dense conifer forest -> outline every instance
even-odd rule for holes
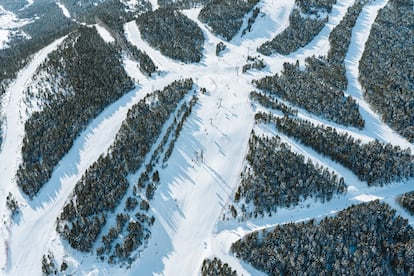
[[[219,259],[215,257],[212,259],[205,259],[203,262],[201,270],[201,275],[204,276],[211,276],[215,275],[226,276],[237,276],[237,275],[236,271],[232,270],[232,268],[226,263],[224,263]]]
[[[287,55],[295,51],[309,43],[322,29],[328,21],[328,14],[331,12],[333,4],[335,4],[337,0],[309,1],[304,1],[296,0],[294,9],[293,10],[289,17],[289,25],[285,30],[270,41],[264,43],[258,48],[258,52],[268,56],[277,53],[284,55]]]
[[[242,25],[245,14],[249,12],[260,1],[256,0],[214,0],[205,6],[200,12],[199,17],[200,21],[206,24],[211,28],[213,33],[222,37],[226,40],[229,41],[237,34],[240,29]]]
[[[398,197],[397,200],[401,206],[405,208],[410,214],[414,216],[414,191],[412,192],[406,193]]]
[[[414,273],[414,254],[414,229],[401,217],[396,215],[394,210],[387,205],[378,201],[375,201],[352,206],[340,212],[333,217],[326,217],[318,223],[313,219],[307,222],[285,224],[276,226],[275,228],[251,233],[233,244],[231,249],[237,257],[242,259],[262,271],[270,275],[283,275],[298,274],[309,275],[322,274],[349,275],[410,275]]]
[[[361,181],[367,181],[368,185],[382,185],[390,183],[394,181],[401,181],[414,176],[414,157],[409,149],[402,149],[398,146],[394,146],[390,144],[384,144],[376,140],[366,143],[354,138],[347,133],[340,133],[334,128],[321,125],[317,125],[305,120],[293,119],[286,117],[280,118],[269,114],[261,113],[257,113],[256,118],[259,122],[274,123],[279,131],[299,141],[303,144],[312,148],[322,154],[341,164],[352,171]]]
[[[390,0],[388,4],[380,11],[372,28],[362,57],[359,66],[360,73],[359,78],[364,90],[364,96],[377,112],[381,114],[384,122],[397,131],[411,142],[414,142],[414,56],[412,52],[414,48],[414,39],[413,24],[414,20],[413,7],[414,5],[412,1],[404,0]]]
[[[39,68],[48,73],[51,80],[57,81],[57,86],[66,91],[66,94],[54,94],[54,89],[41,91],[39,95],[45,97],[45,103],[42,110],[34,113],[25,124],[26,135],[22,145],[23,162],[20,166],[17,175],[17,182],[22,191],[30,197],[34,197],[49,179],[55,166],[71,147],[73,142],[90,121],[98,115],[105,107],[119,98],[133,88],[133,84],[122,66],[119,53],[114,46],[104,42],[94,28],[80,27],[78,31],[71,34],[59,48],[50,54],[48,60]],[[41,86],[37,88],[42,90]]]
[[[204,42],[204,37],[202,32],[198,25],[180,12],[171,8],[160,8],[155,11],[151,11],[143,14],[136,21],[140,29],[142,37],[153,47],[157,49],[163,54],[169,57],[186,63],[199,62],[202,57],[202,50]]]
[[[241,175],[241,183],[235,195],[235,201],[240,202],[242,215],[244,219],[266,214],[272,215],[271,212],[277,212],[277,208],[289,207],[297,205],[303,200],[312,197],[319,201],[325,202],[331,200],[334,195],[346,192],[347,188],[343,179],[328,169],[314,164],[309,160],[305,160],[304,156],[291,151],[289,145],[281,142],[280,137],[259,137],[253,131],[249,141],[249,150],[246,157],[247,164]],[[253,211],[245,207],[251,202],[254,206]]]
[[[363,7],[363,1],[357,1],[354,5],[350,7],[341,22],[334,28],[329,37],[331,47],[327,57],[307,57],[304,70],[299,67],[299,63],[293,64],[285,63],[281,74],[267,77],[254,82],[257,87],[269,93],[282,98],[310,112],[343,125],[364,128],[364,121],[360,115],[358,105],[354,99],[350,96],[345,96],[344,91],[347,86],[347,81],[345,73],[344,59],[349,46],[352,29],[359,14]]]

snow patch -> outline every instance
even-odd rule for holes
[[[134,83],[138,84],[144,79],[146,79],[146,75],[145,77],[140,70],[139,63],[125,56],[123,62],[125,70],[134,82]]]
[[[115,41],[114,37],[110,34],[110,32],[103,27],[98,24],[93,25],[95,26],[98,32],[104,41],[111,43],[115,42]]]
[[[130,11],[139,11],[139,9],[137,7],[139,3],[138,0],[122,0],[124,1],[120,1],[128,8],[125,10]]]
[[[359,190],[356,186],[352,185],[350,186],[348,186],[348,192],[351,193],[357,193]]]
[[[359,77],[359,62],[363,54],[365,48],[365,44],[368,39],[372,25],[374,22],[378,11],[386,5],[389,0],[378,0],[365,5],[353,28],[351,42],[347,53],[345,59],[346,76],[348,81],[348,86],[345,94],[352,96],[357,102],[359,106],[359,110],[365,122],[365,126],[361,133],[383,142],[387,143],[389,142],[394,145],[398,145],[402,148],[410,148],[413,153],[414,151],[414,144],[410,143],[404,138],[393,130],[387,125],[383,123],[379,114],[377,114],[365,100],[363,95],[363,91],[358,79]]]
[[[151,3],[153,11],[154,10],[155,10],[159,8],[158,0],[149,0],[150,4]]]
[[[11,35],[16,32],[14,29],[18,28],[30,22],[30,20],[22,20],[18,18],[15,14],[5,9],[1,6],[0,7],[0,50],[6,47]]]
[[[23,10],[31,6],[34,2],[34,0],[26,0],[27,4],[20,10]]]
[[[56,2],[57,6],[61,9],[65,17],[69,18],[71,17],[70,13],[63,3],[59,2]]]
[[[368,202],[373,201],[379,199],[384,199],[381,197],[370,194],[362,194],[360,195],[359,195],[351,199],[356,200],[362,202]]]

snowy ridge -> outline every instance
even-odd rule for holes
[[[264,0],[259,2],[262,15],[258,16],[252,30],[240,38],[240,32],[231,42],[225,42],[227,49],[220,57],[215,54],[216,44],[222,41],[213,35],[197,18],[200,8],[182,12],[197,23],[203,31],[206,41],[201,62],[197,64],[184,64],[164,56],[141,38],[139,29],[133,21],[126,24],[124,30],[128,40],[150,56],[159,69],[159,74],[149,78],[141,74],[136,62],[124,57],[126,72],[137,82],[136,88],[113,103],[94,119],[75,141],[73,146],[56,167],[51,178],[33,201],[23,196],[15,184],[15,174],[21,159],[21,145],[23,137],[26,105],[23,100],[25,88],[32,83],[37,68],[64,39],[59,39],[37,53],[30,64],[22,70],[1,101],[5,117],[3,146],[0,153],[0,198],[5,198],[11,191],[20,203],[21,213],[16,222],[12,221],[4,202],[0,206],[2,221],[0,228],[0,275],[41,275],[41,256],[49,251],[53,252],[56,260],[61,263],[63,259],[69,264],[68,275],[198,275],[204,258],[215,256],[226,262],[241,275],[265,275],[249,265],[235,258],[229,251],[232,243],[253,231],[281,224],[331,216],[350,205],[379,198],[393,207],[414,226],[414,218],[395,203],[396,196],[414,189],[414,179],[379,187],[370,187],[341,165],[278,132],[274,127],[254,124],[254,112],[263,108],[249,102],[248,94],[255,88],[250,81],[281,71],[284,62],[303,62],[306,57],[314,55],[326,55],[329,49],[328,35],[338,23],[355,0],[338,1],[333,7],[328,22],[319,35],[309,44],[288,56],[275,55],[263,58],[267,66],[262,72],[253,70],[243,75],[241,69],[248,55],[257,55],[256,48],[284,30],[289,25],[289,15],[294,5],[294,0],[284,1]],[[95,254],[83,254],[73,249],[56,234],[56,219],[78,180],[100,155],[107,152],[130,108],[149,93],[162,88],[177,79],[192,77],[196,88],[206,88],[207,94],[201,94],[182,130],[166,168],[159,168],[161,182],[151,203],[150,213],[156,218],[146,249],[138,252],[139,257],[129,268],[110,265],[97,259]],[[295,151],[344,177],[349,192],[324,203],[309,199],[292,208],[279,208],[275,214],[246,221],[222,220],[223,215],[228,216],[228,207],[240,182],[240,175],[248,148],[248,141],[252,128],[258,134],[277,135]],[[322,119],[298,108],[298,117],[335,128],[365,142],[376,139],[413,150],[414,146],[384,124],[363,98],[358,78],[358,65],[371,27],[379,10],[387,4],[388,0],[374,0],[365,5],[353,29],[351,42],[345,61],[348,83],[346,94],[356,98],[366,125],[364,129],[348,128]],[[157,7],[157,1],[151,1],[153,8]],[[204,156],[202,160],[198,157],[201,151]],[[136,181],[136,176],[131,176],[132,182]],[[130,188],[125,198],[132,192]]]

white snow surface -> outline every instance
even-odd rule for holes
[[[366,194],[361,194],[353,198],[354,199],[361,202],[368,202],[379,199],[384,199],[382,198],[374,195]]]
[[[155,10],[159,8],[158,1],[159,0],[149,0],[150,4],[151,3],[153,11],[154,10]]]
[[[10,191],[16,196],[18,201],[22,203],[28,201],[20,194],[15,181],[15,177],[19,163],[21,162],[21,147],[24,134],[24,123],[21,117],[21,112],[25,110],[22,99],[24,90],[28,82],[38,67],[50,52],[54,50],[63,40],[63,37],[40,51],[34,57],[32,62],[20,72],[16,79],[9,88],[2,102],[2,110],[5,110],[5,125],[3,126],[5,134],[5,138],[2,144],[0,156],[0,177],[1,181],[0,192],[0,196],[3,200],[0,206],[3,222],[0,226],[0,234],[3,241],[0,244],[0,262],[1,268],[7,270],[9,266],[13,262],[14,255],[25,254],[26,250],[19,250],[18,248],[11,250],[15,244],[13,238],[18,238],[24,241],[19,244],[20,248],[26,248],[27,243],[23,240],[28,239],[35,241],[35,232],[30,228],[25,232],[20,235],[16,235],[14,230],[20,229],[12,224],[7,216],[8,212],[5,205],[5,198]],[[38,232],[41,237],[46,238],[44,233]],[[34,262],[36,258],[27,260],[28,261]],[[20,263],[14,261],[17,265]],[[26,218],[23,216],[22,221]]]
[[[109,42],[107,43],[114,42],[115,42],[115,38],[111,35],[109,31],[102,26],[98,24],[93,25],[95,26],[98,32],[104,41]]]
[[[294,0],[285,1],[263,0],[259,4],[264,15],[258,17],[251,32],[242,37],[236,36],[230,43],[225,42],[228,50],[219,57],[215,56],[215,46],[221,40],[210,33],[206,27],[197,20],[199,9],[188,10],[184,13],[199,24],[206,38],[204,57],[199,64],[185,64],[166,57],[143,41],[135,21],[125,24],[125,32],[130,42],[146,52],[154,61],[160,70],[159,75],[148,78],[140,73],[135,62],[125,57],[124,62],[127,72],[137,83],[136,88],[105,109],[79,136],[70,150],[59,163],[49,181],[33,201],[25,197],[16,186],[15,179],[16,170],[21,160],[21,146],[24,133],[24,119],[19,114],[26,109],[22,100],[24,90],[38,66],[63,39],[59,39],[36,54],[31,63],[22,70],[2,101],[5,119],[4,139],[0,155],[0,198],[4,199],[9,192],[13,193],[19,201],[22,213],[16,221],[11,221],[3,199],[0,203],[2,222],[0,226],[0,275],[41,275],[41,257],[50,250],[58,261],[65,259],[69,265],[68,274],[80,275],[198,275],[204,258],[216,256],[226,262],[241,275],[264,275],[249,265],[235,258],[229,251],[231,243],[253,231],[293,221],[300,221],[334,215],[338,211],[362,201],[380,199],[390,204],[413,225],[413,218],[395,203],[395,196],[414,189],[414,179],[381,187],[369,187],[346,168],[266,126],[254,126],[253,115],[256,107],[249,102],[248,95],[254,88],[251,81],[280,71],[284,62],[303,61],[307,56],[325,54],[329,48],[328,34],[340,20],[353,1],[345,0],[334,6],[327,25],[312,42],[289,56],[276,55],[264,58],[267,66],[263,72],[251,71],[243,75],[240,70],[245,63],[248,54],[255,55],[255,49],[264,42],[271,39],[288,26],[289,15],[294,5]],[[83,254],[71,249],[55,232],[56,219],[76,183],[91,164],[107,151],[127,114],[129,108],[155,89],[161,89],[176,79],[192,77],[198,87],[206,87],[207,95],[199,95],[199,101],[186,122],[166,168],[160,170],[161,183],[152,202],[150,212],[157,218],[151,230],[152,235],[146,247],[130,268],[114,266],[101,262],[92,254]],[[278,135],[291,146],[293,151],[301,153],[316,163],[326,166],[343,177],[350,186],[346,195],[334,197],[331,201],[324,204],[308,200],[296,207],[280,209],[270,217],[259,218],[243,222],[235,220],[221,220],[227,209],[237,187],[252,128],[267,135]],[[376,0],[367,4],[357,22],[352,34],[351,45],[346,58],[347,77],[349,82],[347,93],[357,99],[367,126],[362,130],[340,127],[299,109],[299,116],[333,126],[365,141],[376,139],[414,150],[414,146],[384,124],[363,98],[358,78],[358,66],[370,28],[379,9],[386,4],[388,0]],[[196,161],[195,152],[204,152],[204,162]]]
[[[15,14],[5,9],[0,5],[0,49],[5,48],[7,45],[7,41],[9,41],[9,39],[10,35],[14,32],[13,29],[20,27],[28,23],[28,20],[22,20],[17,18]]]
[[[71,17],[70,13],[66,7],[62,2],[58,1],[57,0],[56,5],[62,10],[62,14],[63,13],[65,17],[70,18],[71,18]]]

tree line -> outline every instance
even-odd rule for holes
[[[54,168],[71,147],[78,136],[86,127],[90,121],[102,112],[104,108],[118,99],[133,88],[133,84],[122,66],[121,57],[115,46],[104,42],[95,29],[81,26],[77,31],[69,35],[59,47],[49,55],[47,60],[41,65],[38,74],[46,73],[52,81],[56,80],[61,89],[66,90],[66,94],[54,95],[56,87],[51,88],[52,90],[41,93],[47,96],[43,109],[34,113],[25,123],[25,134],[22,147],[22,160],[17,173],[17,183],[24,193],[33,198],[50,178]],[[43,90],[44,84],[39,82],[39,90]]]
[[[124,196],[129,186],[127,176],[137,171],[142,165],[145,157],[160,134],[165,123],[177,106],[178,102],[191,90],[194,82],[190,79],[176,81],[166,87],[161,91],[156,91],[152,94],[147,96],[132,107],[129,111],[107,154],[101,155],[97,161],[91,165],[76,185],[70,198],[58,219],[57,230],[69,243],[72,247],[81,251],[90,251],[105,224],[108,214],[113,212]]]
[[[388,205],[377,200],[352,206],[331,217],[326,217],[318,223],[313,219],[307,222],[293,223],[278,225],[273,229],[266,229],[254,232],[233,243],[231,249],[234,254],[254,267],[270,275],[383,275],[412,275],[414,271],[413,265],[414,261],[414,231],[406,219],[396,215],[396,211]]]
[[[359,80],[363,88],[365,98],[377,112],[381,114],[382,120],[412,143],[414,142],[414,56],[411,51],[414,47],[414,34],[413,30],[414,16],[413,12],[414,5],[412,1],[406,0],[391,0],[384,8],[380,10],[372,27],[367,41],[365,45],[365,49],[359,64]]]
[[[316,125],[308,121],[299,119],[294,119],[286,117],[280,118],[270,114],[260,113],[256,113],[256,120],[260,122],[273,123],[279,131],[287,135],[296,139],[303,144],[341,164],[352,171],[361,181],[367,181],[368,186],[381,186],[396,181],[401,181],[414,176],[414,157],[411,153],[410,148],[402,149],[398,146],[394,146],[390,143],[384,144],[376,140],[364,144],[360,139],[355,139],[347,133],[338,133],[335,128]]]
[[[285,115],[288,116],[297,116],[298,112],[298,110],[290,107],[285,104],[277,99],[268,94],[261,92],[256,91],[252,91],[249,95],[250,100],[254,102],[259,104],[264,107],[267,108],[280,111]]]
[[[246,158],[247,163],[241,174],[240,184],[234,198],[241,210],[243,218],[256,217],[259,215],[270,214],[276,212],[278,208],[289,207],[297,205],[302,201],[313,197],[317,200],[323,202],[331,200],[335,194],[341,194],[346,192],[347,187],[343,179],[333,172],[308,160],[302,155],[292,152],[289,145],[281,142],[280,137],[259,137],[253,131],[249,140],[249,149]],[[246,208],[251,202],[254,209]]]
[[[289,17],[289,25],[286,29],[271,40],[266,42],[260,46],[257,50],[261,53],[268,56],[277,53],[284,55],[287,55],[310,43],[324,27],[328,20],[328,13],[331,12],[333,4],[335,4],[337,0],[324,0],[320,1],[308,0],[296,0],[295,5]]]
[[[236,35],[241,28],[243,21],[244,16],[255,7],[259,0],[214,0],[202,8],[200,12],[198,17],[200,21],[208,25],[211,29],[213,33],[222,37],[226,40],[229,41]],[[258,13],[256,12],[256,18]]]
[[[203,56],[202,53],[205,38],[201,30],[198,25],[180,12],[171,8],[161,8],[154,11],[147,12],[139,16],[136,21],[141,33],[142,38],[148,42],[152,47],[159,50],[165,56],[187,63],[199,62]]]
[[[331,46],[327,57],[308,57],[306,60],[305,68],[301,69],[298,62],[295,64],[284,63],[282,74],[267,77],[253,82],[258,88],[282,98],[312,113],[340,124],[359,128],[363,128],[365,123],[360,114],[358,105],[354,99],[350,96],[345,96],[344,91],[347,86],[347,81],[345,73],[344,59],[349,46],[352,29],[364,5],[362,1],[357,1],[354,5],[349,8],[340,23],[334,28],[329,37]]]
[[[261,56],[248,56],[247,58],[247,62],[242,68],[242,72],[245,73],[250,70],[252,69],[261,70],[265,68],[266,66],[262,58],[259,57]]]

